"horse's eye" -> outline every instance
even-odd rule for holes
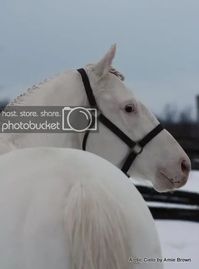
[[[134,112],[135,110],[135,109],[134,105],[130,104],[128,105],[126,105],[125,108],[125,112],[130,113]]]

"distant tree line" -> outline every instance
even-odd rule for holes
[[[9,100],[7,99],[3,99],[5,100],[0,100],[0,112],[4,109],[9,102]]]
[[[186,107],[182,110],[179,110],[176,106],[171,104],[167,104],[164,108],[161,116],[157,117],[161,120],[160,121],[167,123],[192,123],[195,121],[192,115],[192,108],[190,107]]]

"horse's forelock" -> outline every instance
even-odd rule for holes
[[[111,68],[109,70],[110,73],[115,75],[117,77],[122,81],[126,80],[125,79],[124,75],[113,67],[111,65]],[[93,64],[88,64],[85,66],[92,69],[94,66]]]
[[[108,71],[118,77],[120,80],[124,81],[125,78],[124,75],[114,68],[112,66],[111,69]]]

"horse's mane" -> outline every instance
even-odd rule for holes
[[[50,81],[59,75],[59,74],[55,75],[55,76],[45,79],[38,84],[37,85],[35,84],[19,95],[12,101],[7,104],[7,106],[12,106],[17,105],[24,101],[24,98],[32,94],[43,85],[48,82]],[[109,71],[111,73],[118,77],[120,80],[124,81],[124,75],[114,68],[112,66]]]
[[[23,100],[24,102],[24,98],[32,94],[43,85],[53,79],[55,77],[51,78],[53,77],[45,79],[37,84],[35,84],[31,87],[27,89],[22,93],[16,97],[15,98],[15,99],[7,104],[7,106],[14,106],[20,104]]]

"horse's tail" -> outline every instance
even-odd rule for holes
[[[65,229],[68,241],[71,269],[124,269],[128,268],[128,260],[130,256],[130,249],[128,243],[128,230],[123,212],[119,206],[117,200],[112,197],[102,187],[97,187],[78,183],[72,187],[66,202],[67,202],[65,210]]]

